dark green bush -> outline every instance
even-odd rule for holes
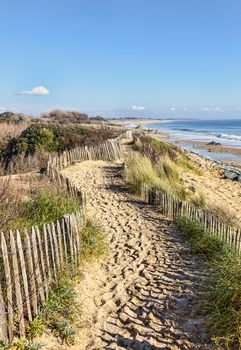
[[[7,166],[10,161],[19,157],[24,157],[30,155],[37,154],[40,152],[53,152],[51,151],[59,152],[79,146],[101,143],[110,138],[117,136],[116,132],[108,129],[92,129],[79,126],[67,126],[55,124],[32,124],[19,135],[18,137],[12,138],[6,143],[5,143],[0,151],[0,156]]]

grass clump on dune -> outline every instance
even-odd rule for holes
[[[160,157],[164,156],[168,156],[168,157],[173,160],[178,158],[179,153],[182,153],[182,150],[176,146],[168,143],[166,142],[153,137],[145,136],[143,136],[138,139],[138,141],[135,146],[136,150],[140,152],[141,154],[146,156],[152,160],[154,162],[158,161]]]
[[[183,169],[193,173],[199,176],[201,176],[203,174],[201,170],[194,164],[186,154],[183,154],[179,156],[176,162],[179,167],[183,168]]]
[[[154,169],[151,161],[148,157],[135,153],[130,156],[127,162],[127,174],[128,182],[130,183],[134,190],[138,190],[139,189],[139,185],[142,184],[148,185],[154,187],[158,187],[162,184],[157,174]]]
[[[127,179],[129,183],[135,191],[139,191],[141,183],[149,187],[156,188],[169,194],[180,198],[185,199],[186,193],[179,178],[179,175],[174,162],[173,162],[167,157],[160,158],[156,164],[153,164],[151,160],[147,157],[136,153],[130,156],[127,162]]]
[[[97,259],[106,254],[107,250],[107,245],[106,236],[103,231],[102,227],[97,223],[92,220],[88,219],[85,226],[84,227],[81,232],[82,257],[86,260]]]
[[[76,212],[80,208],[81,204],[78,199],[68,194],[66,190],[60,188],[54,183],[45,178],[37,178],[23,184],[25,185],[20,187],[12,185],[10,181],[5,191],[4,197],[1,198],[0,204],[0,208],[7,218],[3,223],[0,222],[1,229],[5,231],[18,229],[23,230],[24,228],[31,229],[31,227],[37,225],[40,229],[44,223],[55,222],[63,217],[64,214]],[[8,212],[12,214],[7,217]]]
[[[198,221],[193,220],[183,217],[177,221],[177,225],[182,233],[191,243],[191,249],[193,253],[205,255],[212,270],[212,274],[210,279],[205,286],[204,297],[201,304],[202,308],[207,316],[207,325],[214,343],[218,349],[235,350],[241,348],[241,257],[224,244],[217,238],[202,228]]]

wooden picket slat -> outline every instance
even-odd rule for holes
[[[43,287],[45,291],[45,296],[47,300],[48,298],[48,293],[49,295],[48,286],[48,282],[46,272],[45,262],[44,258],[43,245],[40,232],[38,226],[35,226],[35,230],[37,238],[38,251],[39,251],[40,262],[42,273]],[[41,272],[40,273],[41,275]]]
[[[19,333],[21,337],[25,336],[25,329],[24,316],[23,307],[22,294],[20,284],[19,272],[17,254],[15,240],[12,231],[10,231],[10,244],[11,250],[14,278],[16,301],[18,317],[19,329]]]
[[[8,327],[7,323],[6,314],[5,304],[4,302],[2,290],[1,281],[0,282],[0,340],[7,340],[8,336]]]
[[[43,225],[44,242],[44,246],[46,262],[46,277],[48,281],[49,284],[51,280],[51,278],[52,273],[51,272],[49,252],[49,238],[47,230],[46,224]]]
[[[32,321],[32,315],[30,302],[29,293],[28,280],[25,261],[23,250],[22,247],[22,242],[19,230],[17,230],[16,235],[16,239],[19,256],[20,263],[22,276],[23,280],[23,284],[25,295],[25,302],[27,310],[28,320],[31,321]]]
[[[33,226],[32,229],[32,237],[31,235],[32,241],[32,245],[33,257],[35,276],[37,284],[37,290],[39,294],[40,298],[41,304],[44,305],[45,299],[43,285],[42,277],[40,271],[39,259],[38,255],[37,244],[35,228]]]
[[[35,316],[38,314],[37,295],[35,279],[34,272],[34,268],[32,256],[32,251],[31,244],[30,240],[29,235],[26,229],[24,231],[24,238],[26,253],[26,260],[28,268],[28,276],[30,288],[30,300],[32,307],[34,317]]]
[[[62,236],[61,227],[59,222],[58,219],[56,225],[57,235],[57,239],[59,248],[59,252],[60,266],[61,268],[64,264],[63,249],[62,240]]]
[[[55,226],[53,222],[50,224],[51,230],[51,231],[53,239],[53,249],[55,253],[56,263],[56,267],[58,271],[60,269],[60,265],[59,250],[58,243],[56,235]]]
[[[3,259],[6,283],[6,289],[7,303],[6,308],[8,316],[8,329],[9,339],[11,340],[13,337],[13,294],[12,287],[11,272],[9,263],[8,252],[5,238],[3,233],[1,233],[1,244]]]
[[[57,272],[55,258],[54,249],[54,245],[52,233],[51,229],[50,224],[47,224],[47,227],[48,235],[50,243],[51,257],[51,263],[53,270],[53,272],[55,280],[57,279]]]

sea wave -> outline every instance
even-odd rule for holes
[[[229,134],[223,133],[218,134],[214,135],[218,138],[226,139],[228,140],[241,141],[241,136]]]

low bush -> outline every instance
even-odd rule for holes
[[[79,126],[67,126],[55,124],[46,124],[39,123],[35,124],[32,124],[27,128],[17,137],[13,137],[5,144],[4,144],[0,150],[0,158],[7,168],[10,166],[10,162],[17,163],[26,156],[40,154],[46,152],[59,152],[79,146],[90,145],[96,145],[105,141],[110,138],[116,137],[118,135],[118,131],[110,129],[96,129],[86,128]]]
[[[177,225],[182,234],[191,242],[191,249],[193,253],[200,254],[206,256],[211,268],[212,274],[210,279],[205,286],[204,293],[204,300],[202,300],[201,307],[207,315],[207,325],[214,343],[218,349],[226,349],[235,350],[241,348],[241,256],[234,252],[217,238],[202,228],[198,221],[190,220],[185,216],[178,220]]]
[[[147,186],[154,187],[160,187],[162,183],[160,179],[154,169],[151,161],[148,157],[135,153],[128,158],[127,165],[127,178],[134,191],[138,191],[139,189],[140,184],[149,185]]]

